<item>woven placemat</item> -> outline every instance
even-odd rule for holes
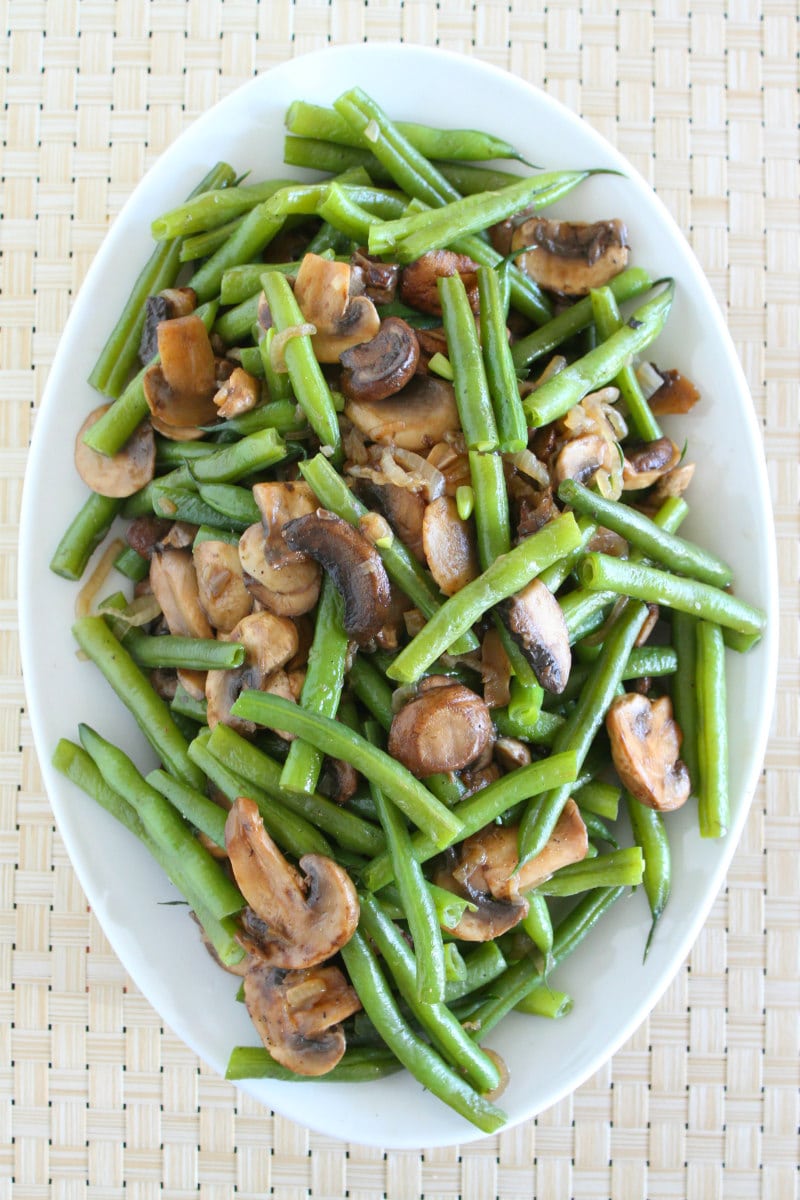
[[[0,4],[3,109],[0,349],[2,369],[0,477],[0,671],[0,1197],[247,1196],[425,1200],[711,1198],[789,1200],[796,1195],[798,1154],[798,767],[798,461],[797,336],[800,320],[798,257],[797,11],[787,0],[664,0],[534,4],[527,0],[262,0],[14,0]],[[172,1035],[126,977],[87,906],[58,837],[37,768],[26,713],[16,637],[16,539],[21,483],[36,408],[70,303],[111,219],[154,156],[202,110],[258,71],[319,46],[367,39],[437,44],[512,69],[583,114],[650,179],[690,238],[729,321],[763,426],[776,517],[782,590],[782,652],[774,730],[762,780],[727,883],[691,956],[652,1015],[614,1059],[568,1099],[522,1127],[464,1148],[388,1153],[326,1139],[263,1109],[214,1076]]]

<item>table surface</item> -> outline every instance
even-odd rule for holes
[[[247,1196],[477,1200],[524,1198],[794,1198],[798,1156],[798,760],[798,434],[797,337],[800,320],[798,256],[797,12],[791,0],[627,0],[624,5],[445,0],[160,0],[10,0],[2,4],[2,205],[0,290],[0,515],[3,551],[0,572],[0,1197]],[[149,162],[201,111],[255,73],[312,48],[367,39],[434,44],[490,61],[544,87],[614,142],[655,186],[694,246],[728,319],[762,425],[776,520],[782,591],[782,648],[777,705],[765,768],[730,875],[698,943],[653,1014],[616,1056],[572,1096],[526,1125],[462,1148],[387,1153],[322,1137],[263,1109],[207,1070],[162,1024],[121,968],[87,906],[53,822],[32,747],[16,639],[16,534],[27,446],[59,335],[76,291],[109,223]]]

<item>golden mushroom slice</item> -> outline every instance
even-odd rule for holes
[[[221,640],[241,643],[245,649],[245,660],[243,666],[226,670],[209,670],[206,680],[207,718],[210,729],[222,722],[243,733],[252,733],[256,729],[253,724],[231,715],[231,708],[242,690],[265,690],[271,679],[297,652],[299,641],[296,628],[291,620],[266,611],[246,615],[229,633],[221,636]]]
[[[659,811],[671,811],[683,805],[690,796],[691,783],[687,767],[679,756],[683,734],[674,719],[671,700],[665,696],[653,701],[638,693],[629,693],[613,700],[606,717],[605,725],[609,735],[613,762],[622,783],[639,802]]]
[[[245,586],[242,567],[237,547],[226,542],[209,539],[198,543],[193,550],[193,558],[197,577],[200,604],[210,623],[218,632],[229,633],[235,625],[253,610],[254,598]]]
[[[451,683],[442,676],[438,686],[428,686],[394,715],[389,733],[388,752],[419,778],[437,773],[460,770],[477,760],[492,742],[494,734],[489,708],[480,696],[460,683]],[[434,679],[428,679],[426,684],[431,685]]]
[[[158,345],[161,362],[147,369],[143,381],[144,394],[154,420],[165,436],[181,440],[198,427],[213,424],[218,416],[213,398],[217,390],[216,364],[208,333],[200,316],[192,315],[161,322],[158,326]]]
[[[326,1074],[340,1061],[347,1047],[341,1021],[360,1010],[361,1004],[356,993],[337,966],[320,966],[299,970],[284,970],[269,966],[257,958],[244,975],[244,1000],[249,1014],[268,1052],[278,1063],[299,1075],[314,1077]]]
[[[423,548],[427,564],[438,586],[445,595],[451,596],[477,577],[480,572],[474,529],[473,525],[459,516],[455,499],[448,496],[441,496],[426,506],[423,518],[422,533]]]
[[[306,321],[314,325],[316,330],[311,339],[316,359],[322,363],[337,363],[344,350],[376,337],[380,327],[380,317],[373,303],[365,295],[355,296],[350,293],[352,269],[350,264],[324,258],[312,253],[306,253],[300,264],[295,281],[294,295]]]
[[[122,498],[130,496],[150,482],[154,476],[156,459],[155,442],[152,426],[146,421],[140,424],[119,452],[112,456],[101,454],[84,443],[84,435],[109,409],[111,405],[102,405],[89,414],[78,432],[75,444],[75,466],[82,480],[96,493],[111,498]]]
[[[258,921],[249,927],[258,934],[258,953],[268,966],[290,969],[308,968],[323,962],[337,952],[350,940],[358,924],[359,906],[356,890],[347,872],[331,859],[319,854],[306,854],[299,861],[299,871],[286,860],[266,830],[255,801],[240,796],[232,806],[226,821],[225,841],[236,882]]]
[[[678,466],[681,458],[681,452],[677,445],[668,437],[663,437],[641,444],[635,448],[626,449],[623,470],[623,490],[645,489],[655,484],[658,480]]]
[[[159,604],[171,634],[199,638],[214,638],[214,632],[201,605],[197,576],[190,548],[156,547],[152,555],[149,576],[151,588]]]
[[[340,361],[342,366],[341,389],[344,395],[351,399],[380,400],[396,393],[409,381],[416,371],[420,349],[415,331],[399,317],[388,317],[381,324],[378,332],[371,340],[351,347],[341,354]]]
[[[372,441],[384,444],[391,444],[425,455],[433,446],[460,431],[460,422],[452,384],[432,376],[417,375],[400,391],[382,400],[352,399],[345,404],[345,415],[359,431]]]
[[[539,684],[549,692],[559,694],[565,689],[568,680],[572,661],[568,630],[562,609],[552,592],[540,580],[534,580],[499,606],[502,617],[511,635],[532,667]]]
[[[568,296],[585,296],[593,289],[604,285],[625,268],[629,254],[626,225],[620,220],[600,221],[592,224],[561,221],[535,217],[514,228],[511,243],[512,249],[528,248],[515,261],[544,288]]]

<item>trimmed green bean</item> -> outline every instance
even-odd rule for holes
[[[269,199],[278,191],[296,184],[297,180],[279,179],[265,182],[205,191],[200,195],[164,213],[151,222],[151,234],[156,241],[184,236],[214,229],[250,211],[258,205]]]
[[[546,567],[571,550],[580,541],[580,534],[572,514],[563,514],[494,562],[476,579],[451,596],[396,658],[387,671],[388,677],[403,682],[413,682],[460,636],[472,627],[487,610],[521,589]]]
[[[214,638],[199,638],[170,635],[151,636],[132,626],[121,640],[137,665],[147,670],[162,668],[171,668],[203,671],[211,669],[229,670],[241,666],[246,655],[243,644],[218,640]]]
[[[150,493],[152,500],[152,510],[155,515],[199,526],[204,525],[212,528],[221,521],[221,514],[217,509],[203,501],[197,491],[186,488],[173,488],[156,484]],[[247,526],[246,522],[236,522],[229,516],[224,519],[228,526],[236,526],[242,533]],[[128,510],[125,515],[131,516],[136,515],[135,510]]]
[[[589,590],[607,590],[649,603],[656,603],[749,635],[761,635],[767,621],[763,611],[716,587],[639,564],[628,562],[591,551],[584,559],[578,571],[580,583]]]
[[[541,891],[535,890],[527,894],[528,910],[521,923],[521,927],[539,951],[544,960],[544,974],[546,978],[550,968],[554,936],[551,913],[545,896]]]
[[[592,780],[573,792],[573,798],[582,810],[586,810],[606,820],[617,821],[621,789],[617,786],[598,780]]]
[[[387,1045],[422,1085],[486,1133],[493,1133],[506,1121],[505,1114],[471,1088],[462,1078],[449,1068],[439,1056],[413,1032],[402,1016],[375,957],[362,933],[357,931],[341,951],[348,973],[368,1016]]]
[[[179,714],[194,721],[200,725],[205,725],[207,721],[207,703],[205,699],[199,700],[190,695],[182,685],[178,683],[175,694],[170,702],[170,708],[173,713]]]
[[[370,1047],[348,1047],[339,1063],[323,1075],[316,1077],[316,1082],[326,1083],[363,1083],[383,1078],[402,1069],[402,1065],[390,1050]],[[226,1069],[225,1078],[232,1081],[269,1078],[285,1082],[308,1082],[308,1076],[298,1074],[278,1064],[263,1046],[254,1047],[236,1046],[231,1052]]]
[[[642,882],[645,862],[639,845],[622,849],[616,849],[609,853],[565,866],[554,872],[549,879],[538,886],[537,890],[543,895],[562,898],[568,897],[600,887],[636,886]]]
[[[652,916],[651,926],[644,949],[643,960],[647,957],[659,919],[668,901],[671,889],[671,857],[665,822],[661,813],[641,803],[626,791],[625,798],[633,835],[644,856],[643,884]]]
[[[536,987],[530,992],[515,1006],[515,1010],[530,1015],[534,1015],[552,1019],[559,1019],[567,1015],[572,1011],[573,1005],[572,997],[566,993],[552,990],[544,984]]]
[[[50,570],[67,580],[76,581],[81,578],[92,554],[105,537],[122,505],[121,499],[105,497],[92,491],[62,536],[50,561]]]
[[[214,229],[193,235],[182,239],[179,254],[181,263],[193,263],[198,260],[207,258],[212,255],[226,242],[230,239],[243,222],[245,216],[240,216]]]
[[[495,941],[480,944],[474,949],[463,955],[465,970],[465,976],[461,979],[448,980],[445,987],[445,1002],[449,1004],[466,996],[489,983],[504,971],[507,964],[499,947]]]
[[[393,691],[380,671],[369,658],[360,653],[353,658],[348,677],[349,683],[356,695],[387,733],[391,725],[393,717],[392,700]]]
[[[114,559],[114,568],[133,582],[139,582],[146,577],[149,572],[149,560],[140,554],[133,547],[125,546]]]
[[[697,619],[676,610],[671,613],[672,639],[677,661],[676,669],[671,688],[674,717],[682,733],[681,756],[689,772],[693,795],[697,795],[697,787],[699,779],[697,744],[697,730],[698,726],[696,665],[697,651],[696,635]]]
[[[608,384],[631,357],[645,349],[660,333],[670,310],[674,294],[674,281],[669,281],[661,292],[641,306],[623,326],[607,340],[542,384],[523,401],[524,408],[529,425],[539,428],[564,415],[586,395]]]
[[[202,792],[174,778],[161,769],[152,770],[144,780],[169,801],[183,817],[223,849],[226,847],[225,836],[226,812],[211,800]]]
[[[613,381],[626,405],[635,430],[639,437],[647,442],[656,440],[662,437],[662,431],[650,409],[632,365],[629,361],[621,369]],[[590,292],[590,296],[595,327],[601,340],[605,341],[620,329],[624,323],[613,292],[606,286]]]
[[[533,725],[529,725],[512,716],[507,708],[497,708],[492,711],[492,719],[499,736],[515,737],[532,744],[547,746],[552,746],[558,730],[563,725],[563,718],[555,714],[544,711],[540,712]]]
[[[438,289],[442,307],[442,318],[447,340],[449,359],[453,370],[455,395],[460,421],[468,449],[472,450],[489,451],[497,449],[499,442],[477,331],[463,280],[456,274],[438,278]]]
[[[480,266],[477,273],[480,299],[480,343],[488,387],[498,432],[500,450],[504,452],[518,452],[527,446],[528,430],[506,328],[506,310],[501,299],[500,284],[496,270],[486,266]]]
[[[728,758],[726,692],[725,647],[719,625],[703,620],[698,622],[696,631],[697,643],[696,671],[697,687],[697,749],[699,776],[697,789],[699,829],[702,837],[723,837],[728,830],[730,814],[728,783]]]
[[[260,522],[261,515],[252,493],[252,489],[228,483],[198,485],[198,494],[201,500],[222,516],[228,519],[237,529]]]
[[[250,210],[228,240],[223,243],[210,258],[206,259],[190,278],[188,285],[193,288],[201,301],[206,301],[218,296],[224,272],[232,267],[251,261],[264,250],[269,243],[283,228],[284,217],[270,217],[264,212],[272,201],[268,200]]]
[[[279,435],[284,436],[298,434],[308,428],[305,417],[293,399],[284,398],[279,400],[271,400],[238,417],[231,418],[218,428],[223,435],[232,434],[238,437],[245,436],[266,428],[274,428]]]

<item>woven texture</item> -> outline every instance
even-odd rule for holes
[[[534,1197],[638,1200],[791,1199],[797,1190],[799,948],[798,937],[798,707],[798,458],[797,334],[800,323],[798,254],[797,13],[791,0],[628,0],[618,8],[604,0],[545,4],[522,0],[331,0],[13,0],[2,4],[2,129],[0,539],[0,1197],[231,1197],[482,1200]],[[27,447],[38,404],[70,303],[110,221],[151,160],[200,112],[258,71],[321,45],[368,40],[411,40],[479,56],[543,86],[613,141],[652,182],[690,239],[729,322],[763,425],[777,529],[782,590],[782,647],[776,715],[765,769],[729,879],[695,948],[650,1019],[602,1071],[538,1120],[463,1149],[387,1153],[325,1139],[268,1112],[214,1076],[175,1038],[128,980],[87,906],[55,829],[32,749],[16,643],[16,530]]]

